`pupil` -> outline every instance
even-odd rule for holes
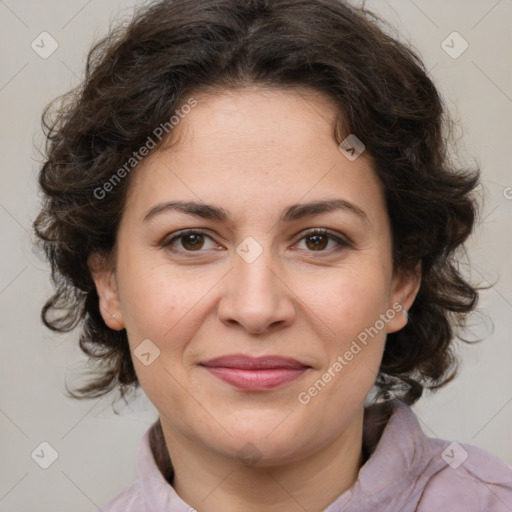
[[[309,237],[308,237],[311,242],[311,240],[315,240],[317,241],[313,242],[313,247],[318,248],[325,248],[326,244],[326,237],[323,235],[313,235]],[[321,240],[319,243],[319,239],[323,239],[323,243],[324,242],[323,244]]]
[[[184,242],[183,244],[185,248],[189,249],[196,249],[201,245],[200,243],[203,236],[202,234],[189,234],[184,238]]]

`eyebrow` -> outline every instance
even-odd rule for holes
[[[288,223],[302,219],[311,216],[338,210],[342,210],[353,213],[363,221],[367,223],[369,222],[368,216],[360,207],[344,199],[330,199],[294,204],[289,206],[282,211],[279,219],[279,223]],[[157,204],[148,210],[143,218],[143,222],[148,222],[156,216],[168,211],[176,211],[188,214],[199,218],[226,222],[230,222],[230,215],[228,211],[220,207],[208,204],[191,201],[170,201]]]

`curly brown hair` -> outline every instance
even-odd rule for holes
[[[420,398],[424,388],[436,389],[452,379],[457,370],[452,341],[467,324],[467,316],[476,306],[479,289],[463,278],[458,257],[478,215],[475,189],[479,183],[479,170],[456,167],[449,156],[447,141],[451,125],[444,104],[416,52],[388,33],[382,21],[371,12],[337,0],[161,0],[138,8],[132,20],[117,25],[89,51],[83,83],[47,106],[41,118],[46,138],[46,155],[38,178],[45,200],[33,226],[50,263],[55,292],[42,309],[43,324],[57,332],[69,332],[81,322],[80,346],[92,363],[94,378],[69,394],[76,398],[93,398],[118,388],[122,395],[139,386],[130,354],[126,330],[116,331],[107,327],[100,314],[98,297],[87,261],[92,252],[111,255],[127,192],[135,170],[99,198],[97,193],[149,138],[193,93],[222,91],[256,85],[286,89],[309,89],[330,97],[339,110],[333,133],[339,143],[349,133],[360,134],[384,187],[393,236],[393,270],[413,273],[421,262],[421,286],[409,314],[409,322],[402,330],[389,334],[376,385],[385,398],[398,397],[410,405]],[[163,137],[152,151],[162,146]]]

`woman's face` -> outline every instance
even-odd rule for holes
[[[173,130],[174,147],[150,155],[134,172],[118,234],[114,274],[95,273],[103,318],[112,329],[126,328],[135,369],[143,390],[158,410],[167,439],[181,439],[227,457],[251,457],[262,466],[293,461],[333,444],[360,421],[364,402],[377,376],[387,333],[397,331],[407,323],[399,308],[410,308],[419,284],[411,278],[393,276],[390,227],[382,187],[365,152],[357,158],[340,151],[332,135],[335,108],[324,97],[305,93],[252,88],[216,96],[195,96],[197,103]],[[328,230],[328,234],[314,234],[315,229]],[[356,135],[364,142],[364,133]]]

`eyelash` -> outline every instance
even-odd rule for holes
[[[348,248],[353,246],[351,242],[337,234],[336,233],[324,228],[314,228],[304,233],[301,238],[298,239],[297,243],[306,238],[318,235],[326,236],[330,239],[336,242],[339,245],[333,249],[313,251],[307,251],[313,253],[329,253],[333,251],[337,252],[343,249]],[[197,253],[205,252],[201,250],[193,251],[189,251],[185,249],[176,249],[171,246],[176,241],[188,235],[204,235],[211,239],[211,236],[203,229],[198,228],[196,229],[190,229],[179,232],[174,236],[172,238],[165,241],[161,244],[162,248],[168,249],[173,252],[182,253],[187,255],[187,257],[194,257],[196,252]]]

